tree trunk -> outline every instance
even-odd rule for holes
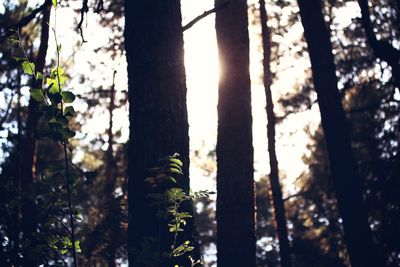
[[[109,125],[107,133],[108,137],[108,148],[106,152],[106,163],[105,178],[106,180],[104,188],[104,193],[106,198],[105,205],[104,217],[106,222],[105,226],[109,229],[109,240],[107,247],[106,259],[109,267],[115,267],[117,263],[115,263],[119,232],[121,215],[120,210],[120,206],[114,196],[114,192],[116,180],[117,179],[116,175],[117,165],[114,157],[113,144],[114,137],[112,129],[113,129],[113,112],[115,108],[115,78],[116,72],[114,69],[113,74],[113,81],[112,85],[110,89],[109,96],[110,101],[108,109],[109,113]]]
[[[228,6],[216,13],[216,29],[221,69],[219,84],[218,118],[217,157],[217,239],[218,267],[244,266],[249,267],[255,266],[255,211],[253,169],[252,122],[251,97],[249,67],[249,46],[247,4],[245,0],[230,1]],[[219,6],[224,0],[215,0],[215,6]]]
[[[291,251],[288,238],[287,223],[285,216],[285,211],[281,188],[280,184],[278,163],[276,154],[275,143],[275,133],[276,119],[274,111],[274,106],[272,98],[271,85],[272,78],[270,69],[271,51],[271,37],[270,30],[267,24],[268,19],[264,0],[259,0],[260,8],[260,13],[262,32],[263,54],[263,79],[266,97],[266,109],[268,122],[267,126],[268,146],[269,161],[270,167],[270,172],[269,176],[271,187],[273,205],[274,205],[275,218],[279,242],[279,251],[282,267],[292,267],[292,262]]]
[[[362,183],[357,171],[357,167],[353,156],[348,128],[338,89],[329,31],[324,20],[320,0],[298,0],[301,18],[308,47],[312,68],[314,84],[318,99],[321,116],[321,120],[326,140],[334,186],[337,193],[339,210],[342,218],[345,237],[345,241],[350,258],[353,267],[377,266],[385,266],[385,261],[382,254],[378,250],[373,241],[371,230],[369,226],[367,211],[362,199]]]
[[[397,49],[388,42],[380,40],[377,40],[371,21],[370,17],[370,13],[368,4],[368,0],[358,0],[359,5],[361,9],[362,16],[361,21],[366,34],[367,41],[371,48],[375,56],[381,60],[385,61],[392,69],[392,74],[395,86],[400,89],[400,50]]]
[[[128,66],[128,78],[130,113],[130,130],[128,174],[129,212],[129,230],[128,243],[129,261],[132,266],[145,266],[138,263],[139,259],[137,252],[141,251],[147,241],[158,240],[156,252],[160,253],[169,251],[172,243],[172,234],[168,232],[167,220],[163,220],[156,214],[156,210],[148,196],[153,191],[145,179],[147,175],[147,168],[153,167],[159,159],[179,152],[184,165],[183,178],[177,183],[185,192],[189,192],[189,143],[186,98],[186,90],[183,48],[183,37],[181,21],[180,1],[131,0],[125,2],[125,44]],[[193,240],[192,233],[192,222],[190,219],[183,234],[179,234],[186,240]],[[190,211],[191,207],[188,203],[186,210]],[[163,267],[168,265],[160,263]]]
[[[38,102],[30,97],[28,109],[28,116],[25,129],[25,134],[23,142],[23,153],[21,157],[21,168],[20,173],[21,189],[24,195],[33,199],[32,187],[35,175],[36,155],[36,141],[35,137],[37,126],[39,121]],[[34,203],[30,201],[26,201],[26,203],[23,203],[21,209],[22,218],[21,225],[24,240],[29,240],[31,241],[27,247],[23,249],[23,265],[31,267],[36,265],[32,253],[36,243],[33,234],[35,231],[36,226],[35,213],[35,207]],[[49,36],[49,22],[51,7],[49,4],[43,11],[43,16],[41,26],[41,33],[40,44],[35,64],[35,73],[39,72],[43,73],[46,58]],[[34,80],[32,83],[32,88],[42,88],[42,80]]]

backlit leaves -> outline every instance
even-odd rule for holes
[[[35,64],[32,62],[30,62],[26,60],[24,61],[23,61],[21,65],[25,74],[32,75],[34,75],[35,71]]]

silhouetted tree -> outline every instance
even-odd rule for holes
[[[145,180],[147,174],[147,169],[154,166],[158,160],[168,155],[179,153],[184,165],[184,176],[178,184],[187,193],[189,189],[188,171],[189,167],[189,146],[186,98],[185,72],[183,58],[183,37],[181,21],[180,1],[125,1],[125,44],[128,66],[128,85],[130,109],[130,129],[128,175],[129,209],[129,236],[128,243],[129,263],[134,266],[141,266],[138,252],[142,253],[147,241],[157,240],[155,251],[160,257],[163,252],[168,252],[172,243],[172,236],[168,231],[168,220],[160,218],[157,214],[157,210],[148,196],[153,192],[151,186]],[[193,240],[192,235],[191,223],[185,226],[184,240]],[[165,260],[158,265],[163,267],[167,264]],[[184,265],[189,263],[180,263]]]
[[[325,22],[320,1],[299,0],[300,14],[309,51],[312,66],[314,86],[317,93],[321,116],[321,120],[325,135],[334,185],[337,193],[339,210],[342,217],[346,244],[350,259],[353,267],[364,266],[385,266],[385,260],[374,244],[368,221],[367,211],[362,199],[362,185],[352,151],[347,124],[338,89],[329,31]]]
[[[249,67],[249,49],[247,1],[241,0],[239,1],[231,1],[228,6],[216,13],[216,25],[217,39],[221,69],[219,84],[218,118],[217,155],[217,245],[218,266],[255,266],[255,222],[253,166],[251,98]],[[215,7],[224,1],[216,0]]]

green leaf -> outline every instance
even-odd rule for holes
[[[38,102],[42,102],[45,98],[42,90],[40,89],[31,89],[30,92],[31,97],[37,101]]]
[[[75,115],[75,111],[73,107],[71,106],[67,106],[66,108],[65,106],[64,112],[64,116],[73,116]]]
[[[56,105],[61,102],[62,98],[61,94],[57,92],[56,93],[52,93],[48,94],[48,96],[50,100],[53,105]]]
[[[38,80],[42,80],[43,78],[43,74],[41,72],[37,72],[36,75],[36,79]]]
[[[22,67],[25,73],[29,75],[34,75],[35,65],[33,62],[25,61],[22,62]]]
[[[21,42],[17,39],[13,37],[12,37],[8,39],[13,45],[16,45],[20,43]]]
[[[182,161],[176,158],[172,158],[171,157],[170,162],[177,164],[177,165],[182,167],[183,165]]]
[[[52,0],[52,4],[56,9],[57,5],[57,0]]]
[[[14,57],[12,58],[18,62],[23,61],[25,61],[25,58],[18,57]]]
[[[167,172],[174,173],[178,174],[183,175],[183,172],[181,170],[174,168],[169,168],[168,167]]]
[[[66,128],[61,129],[61,133],[64,139],[66,139],[66,140],[75,136],[76,133],[70,129],[66,127]]]
[[[62,98],[65,103],[71,103],[75,100],[75,96],[72,92],[64,91],[66,92],[61,92]]]
[[[76,241],[75,242],[75,246],[76,252],[80,253],[81,251],[80,245],[80,241],[78,240]]]
[[[61,115],[57,115],[56,118],[55,118],[57,122],[64,126],[67,126],[68,124],[68,119],[64,116],[60,114]]]
[[[66,254],[68,251],[68,249],[61,249],[60,251],[62,255]]]

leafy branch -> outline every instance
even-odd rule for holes
[[[68,140],[76,135],[68,126],[70,117],[74,116],[75,112],[73,107],[64,105],[71,103],[75,100],[75,95],[69,91],[63,90],[66,80],[65,72],[60,66],[60,62],[61,44],[57,43],[56,24],[52,29],[54,34],[56,46],[57,59],[56,68],[52,68],[47,76],[35,69],[35,63],[30,61],[24,48],[21,42],[21,37],[18,29],[16,32],[18,39],[10,39],[15,43],[19,44],[22,49],[24,54],[24,58],[14,58],[19,62],[21,62],[21,66],[25,74],[29,75],[36,81],[40,81],[40,88],[31,88],[30,93],[31,97],[40,104],[40,107],[47,120],[46,130],[42,131],[42,136],[53,140],[62,144],[63,148],[64,158],[68,211],[70,226],[66,228],[71,237],[65,237],[53,239],[49,242],[50,247],[58,250],[63,254],[72,250],[73,266],[77,267],[77,258],[76,253],[80,251],[79,242],[75,237],[74,211],[72,207],[71,194],[71,182],[70,178],[67,148]],[[56,10],[57,4],[57,0],[52,0],[52,5]],[[46,81],[47,88],[44,88],[43,81]],[[66,227],[64,223],[61,224]]]

